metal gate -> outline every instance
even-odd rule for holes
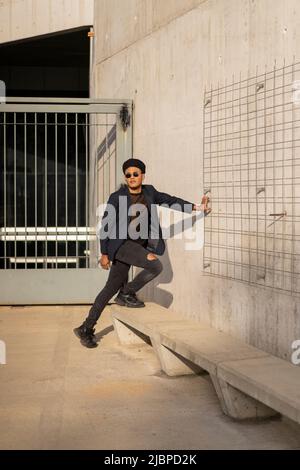
[[[108,273],[99,268],[98,263],[100,246],[96,231],[101,215],[98,210],[100,205],[105,203],[109,195],[122,181],[121,163],[132,155],[132,100],[67,99],[49,98],[7,98],[5,103],[0,105],[0,208],[0,304],[30,304],[91,303],[106,281]]]

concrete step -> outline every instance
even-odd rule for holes
[[[224,362],[218,368],[218,377],[228,383],[232,386],[251,396],[282,414],[299,423],[300,423],[300,368],[288,362],[274,356],[268,355],[264,357]]]

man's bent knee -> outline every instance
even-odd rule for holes
[[[147,259],[150,260],[156,260],[157,258],[153,253],[149,253],[148,255],[147,253]]]
[[[162,271],[163,267],[162,263],[161,262],[155,255],[149,254],[147,255],[147,259],[151,261],[147,268],[149,270],[157,275]]]

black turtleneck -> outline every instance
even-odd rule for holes
[[[130,205],[135,204],[142,204],[146,207],[140,212],[141,211],[136,211],[136,215],[131,215],[129,218],[131,223],[135,218],[139,217],[140,221],[141,221],[142,226],[144,222],[148,221],[148,224],[150,223],[149,218],[149,210],[142,188],[139,193],[130,193],[130,198],[131,202]],[[134,240],[136,242],[140,244],[145,244],[145,243],[148,238],[144,239],[139,237],[138,239]],[[133,223],[134,232],[135,231],[139,232],[141,228],[139,222],[137,226],[136,227]],[[131,239],[130,233],[129,229],[128,231],[128,238]],[[148,231],[149,229],[149,225],[148,226]]]

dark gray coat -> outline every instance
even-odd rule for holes
[[[130,217],[127,213],[131,202],[129,189],[126,184],[122,184],[119,189],[111,194],[106,204],[112,204],[116,210],[116,216],[110,225],[116,232],[116,238],[110,238],[110,233],[114,233],[112,229],[108,234],[105,230],[107,224],[102,221],[107,217],[108,212],[105,210],[102,220],[100,232],[100,246],[101,254],[108,254],[109,260],[113,261],[116,253],[118,249],[127,238],[127,228],[130,222]],[[176,203],[178,207],[174,206],[174,210],[179,210],[183,212],[191,213],[192,209],[193,203],[165,193],[157,191],[153,185],[143,184],[142,189],[149,209],[154,204],[170,206]],[[152,212],[150,216],[152,231],[155,235],[152,239],[148,238],[146,249],[159,255],[163,254],[165,250],[165,243],[162,236],[162,232],[156,208]],[[127,212],[119,210],[119,196],[123,196],[127,197]],[[118,227],[122,227],[125,231],[126,235],[118,233]]]

